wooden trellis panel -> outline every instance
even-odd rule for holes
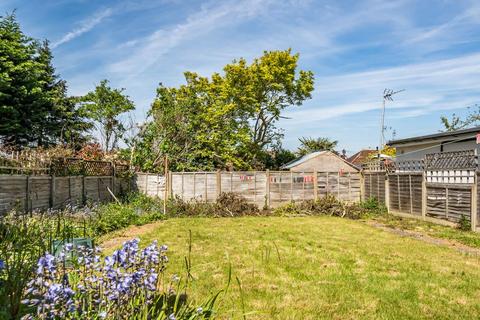
[[[425,170],[438,170],[461,169],[477,169],[477,158],[475,154],[475,150],[465,150],[463,151],[445,152],[429,154],[425,155]]]

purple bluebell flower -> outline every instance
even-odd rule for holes
[[[72,243],[69,243],[65,244],[64,248],[66,252],[69,252],[73,250],[73,245]]]
[[[123,247],[103,259],[97,255],[98,250],[81,247],[77,249],[80,257],[74,267],[66,274],[62,272],[57,272],[56,263],[61,262],[48,254],[39,259],[37,267],[38,277],[30,281],[26,290],[27,299],[23,303],[37,306],[37,312],[52,318],[65,318],[70,313],[75,312],[83,315],[87,312],[96,312],[90,315],[104,318],[100,315],[108,316],[110,308],[131,303],[132,299],[140,295],[145,295],[146,306],[153,303],[159,277],[159,272],[164,272],[166,257],[165,252],[168,248],[164,246],[159,248],[156,242],[139,251],[139,238],[124,242]],[[86,298],[92,302],[87,311],[82,302]],[[70,250],[69,246],[65,245],[64,251]]]

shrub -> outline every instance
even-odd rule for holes
[[[220,194],[216,202],[215,216],[229,216],[252,215],[259,215],[260,211],[257,205],[249,203],[245,198],[238,195],[234,193],[229,192]]]
[[[257,215],[261,213],[257,205],[248,203],[246,199],[233,193],[222,193],[214,203],[206,203],[202,201],[197,201],[195,200],[187,202],[178,197],[169,200],[167,204],[168,210],[168,216],[175,217],[189,216],[190,217],[194,216],[207,217],[229,217],[249,215]]]
[[[360,219],[372,214],[378,214],[384,212],[383,206],[382,208],[375,199],[370,199],[365,202],[355,203],[351,203],[340,201],[332,195],[327,195],[316,200],[309,200],[297,203],[293,202],[283,205],[273,210],[273,215],[285,216],[286,215],[297,215],[301,214],[306,215],[326,215],[344,217],[355,219]]]
[[[363,208],[368,210],[370,214],[374,214],[375,215],[387,213],[387,209],[386,206],[378,202],[378,201],[375,197],[371,197],[366,200],[362,202],[360,202],[360,206],[364,207]]]
[[[470,231],[471,229],[471,223],[467,218],[466,216],[462,215],[460,219],[459,218],[458,227],[459,229],[465,231]]]

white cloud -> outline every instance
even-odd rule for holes
[[[121,73],[126,75],[130,78],[135,76],[143,72],[160,59],[164,55],[185,41],[191,41],[198,37],[216,29],[222,28],[226,25],[254,17],[262,13],[265,8],[269,5],[270,1],[254,0],[246,0],[235,2],[225,2],[219,5],[216,1],[202,6],[198,12],[190,16],[183,22],[168,28],[159,29],[144,39],[131,39],[122,46],[127,47],[134,45],[135,49],[125,58],[110,65],[109,70],[116,73]]]
[[[108,8],[95,13],[93,16],[92,16],[81,23],[79,27],[65,34],[61,39],[57,41],[52,44],[52,48],[55,48],[76,38],[93,29],[97,25],[103,21],[103,20],[111,15],[113,11],[111,8]]]
[[[292,119],[287,123],[295,124],[321,121],[373,110],[380,110],[382,99],[383,88],[406,89],[406,91],[396,96],[394,102],[388,103],[387,108],[388,112],[394,111],[396,118],[410,117],[426,114],[440,110],[451,110],[463,108],[470,104],[480,101],[480,54],[472,55],[420,64],[409,64],[398,67],[320,78],[312,101],[308,102],[301,110],[294,109],[286,115]]]

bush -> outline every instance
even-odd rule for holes
[[[352,219],[359,219],[374,214],[380,214],[386,211],[384,207],[380,206],[375,199],[370,199],[364,202],[356,203],[351,203],[340,201],[332,195],[327,195],[327,196],[314,200],[310,200],[297,203],[293,202],[283,205],[273,210],[273,215],[285,216],[286,215],[326,215],[344,217]]]
[[[460,219],[459,220],[458,224],[458,228],[463,231],[470,231],[471,229],[471,223],[467,218],[466,216],[462,215]]]
[[[246,199],[233,193],[222,193],[214,203],[207,203],[195,200],[187,202],[178,197],[175,198],[168,201],[167,206],[168,217],[179,217],[186,216],[191,217],[195,216],[204,217],[230,217],[250,215],[258,215],[261,213],[257,205],[248,203]]]

